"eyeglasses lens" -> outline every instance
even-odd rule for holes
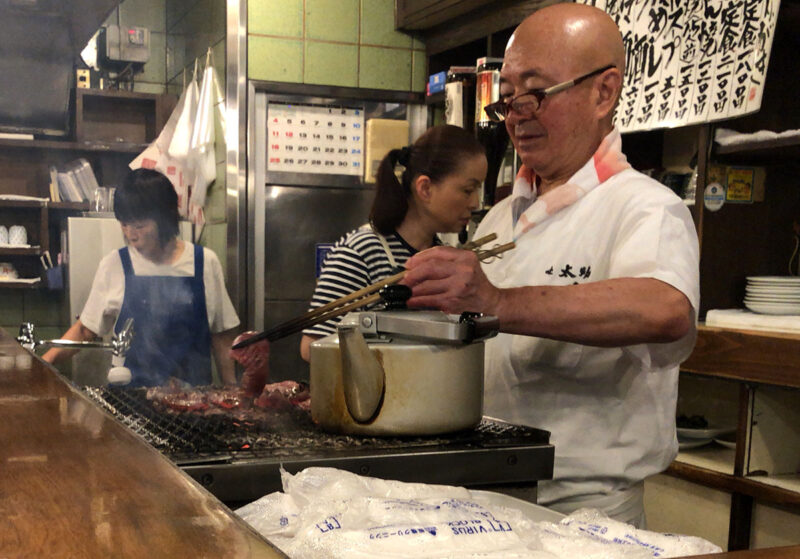
[[[486,106],[484,109],[487,115],[491,121],[496,122],[500,122],[504,120],[505,116],[505,105],[501,102],[496,102]]]
[[[518,114],[522,116],[529,117],[535,113],[539,106],[539,99],[534,95],[530,94],[526,94],[518,97],[512,101],[506,111],[507,112],[508,108],[513,109]]]
[[[485,110],[491,121],[499,122],[504,121],[512,110],[521,116],[530,117],[535,113],[539,106],[539,100],[534,94],[524,94],[514,99],[509,103],[499,101],[486,106]]]

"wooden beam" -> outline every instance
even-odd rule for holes
[[[560,3],[560,0],[498,0],[489,5],[452,19],[434,27],[425,30],[422,34],[428,56],[442,52],[479,39],[501,30],[518,25],[523,19],[535,11],[548,5]]]
[[[398,30],[407,31],[418,31],[427,29],[446,22],[452,19],[484,6],[492,0],[481,0],[440,0],[433,2],[422,2],[418,0],[396,0],[395,26]]]

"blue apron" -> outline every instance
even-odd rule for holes
[[[201,246],[194,245],[195,276],[180,277],[162,276],[138,276],[134,274],[129,252],[127,247],[119,249],[125,277],[125,290],[122,306],[115,327],[117,333],[129,317],[134,318],[134,337],[124,363],[132,372],[132,387],[161,385],[172,376],[194,385],[211,385],[211,336],[208,321],[203,276],[203,250]]]

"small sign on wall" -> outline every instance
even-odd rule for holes
[[[334,243],[317,243],[315,246],[315,277],[318,278],[320,277],[322,267],[327,256],[334,246]]]
[[[726,201],[731,202],[749,203],[753,201],[754,177],[755,173],[753,168],[729,168],[727,178]]]
[[[719,183],[715,182],[707,185],[704,191],[704,206],[706,210],[714,212],[722,208],[725,202],[725,188]]]
[[[725,191],[725,202],[732,203],[745,204],[764,201],[765,168],[761,167],[738,166],[711,165],[707,172],[707,184],[716,183],[720,184]]]

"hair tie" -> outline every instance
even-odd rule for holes
[[[411,150],[410,146],[406,146],[398,150],[397,162],[405,167],[408,167],[410,157],[411,153]]]

